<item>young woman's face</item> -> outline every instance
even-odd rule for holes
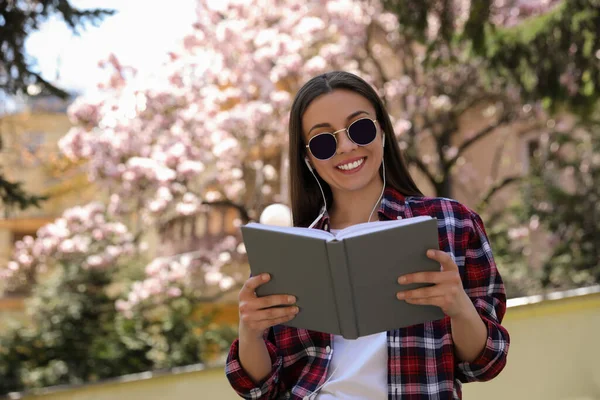
[[[380,180],[379,173],[383,155],[382,133],[378,121],[375,121],[376,137],[369,145],[361,146],[353,142],[348,136],[347,130],[336,133],[337,147],[335,155],[327,160],[321,160],[315,157],[309,149],[305,149],[310,162],[321,178],[329,184],[333,191],[355,191],[360,190]],[[366,118],[376,120],[376,114],[375,109],[367,99],[352,91],[338,89],[317,98],[308,106],[302,118],[303,135],[306,143],[316,135],[326,132],[332,133],[347,128],[355,121]],[[363,121],[365,129],[369,129],[369,121]]]

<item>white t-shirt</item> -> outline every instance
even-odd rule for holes
[[[342,400],[387,399],[387,332],[383,332],[358,338],[353,341],[334,334],[332,358],[328,371],[327,381],[317,393],[316,400]]]
[[[346,339],[341,336],[334,335],[332,357],[328,372],[327,380],[317,392],[316,400],[340,400],[387,399],[387,363],[388,359],[387,348],[387,333],[384,332],[358,338],[354,340]],[[331,230],[333,234],[336,230]]]

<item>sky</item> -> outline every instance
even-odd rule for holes
[[[107,58],[110,53],[114,53],[123,64],[134,66],[143,74],[153,70],[165,60],[167,51],[171,49],[191,30],[191,26],[196,20],[195,8],[196,0],[169,0],[169,7],[164,7],[167,2],[155,0],[71,0],[72,6],[80,8],[108,8],[118,10],[113,16],[106,17],[99,27],[90,26],[78,36],[74,35],[66,25],[58,18],[54,18],[42,25],[40,30],[31,34],[26,43],[26,49],[29,55],[37,59],[37,67],[44,78],[54,82],[58,71],[60,87],[77,91],[83,94],[93,90],[95,86],[102,78],[102,73],[98,66],[98,62]]]

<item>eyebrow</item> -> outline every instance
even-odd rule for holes
[[[351,114],[346,118],[346,122],[348,122],[353,118],[359,115],[364,114],[370,115],[369,112],[363,110],[359,110]],[[309,130],[308,135],[315,129],[319,128],[328,127],[332,127],[332,125],[328,123],[320,123],[315,125]]]

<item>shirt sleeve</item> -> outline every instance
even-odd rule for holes
[[[230,384],[236,393],[241,397],[245,399],[276,399],[279,392],[280,376],[283,363],[282,357],[278,355],[277,348],[272,342],[267,339],[265,334],[265,343],[271,359],[272,366],[269,375],[259,382],[254,382],[242,367],[239,357],[239,339],[236,339],[232,344],[226,360],[225,372]]]
[[[467,294],[472,300],[477,311],[487,328],[488,336],[484,348],[477,358],[471,362],[461,362],[457,364],[457,378],[463,382],[486,381],[491,380],[505,368],[510,341],[509,333],[501,324],[506,311],[506,297],[504,285],[496,266],[489,241],[481,217],[470,210],[472,228],[469,227],[468,240],[465,253],[465,272],[464,287]]]

